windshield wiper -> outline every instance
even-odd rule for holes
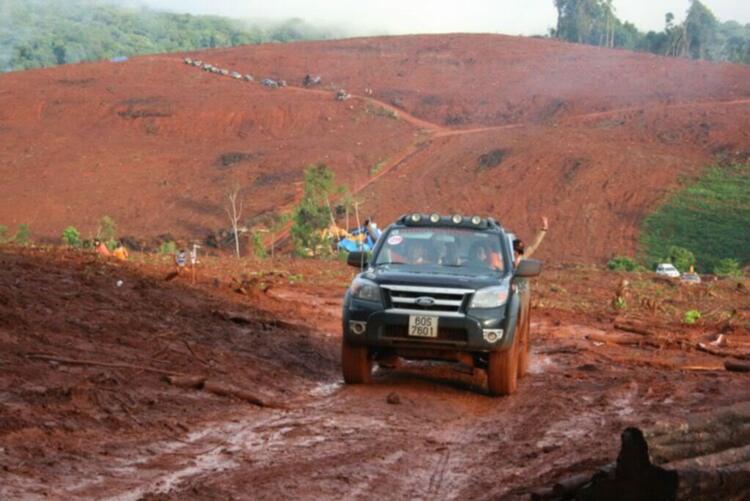
[[[404,265],[408,263],[400,262],[381,262],[383,263],[379,263],[375,264],[376,267],[380,266],[389,265]]]

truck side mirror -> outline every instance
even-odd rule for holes
[[[531,259],[522,259],[517,267],[516,267],[514,275],[515,277],[524,278],[530,278],[538,276],[542,270],[542,261]]]
[[[365,251],[353,251],[348,254],[347,259],[347,264],[351,266],[359,268],[363,268],[367,266],[369,262],[369,253]]]

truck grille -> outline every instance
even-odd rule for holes
[[[385,292],[387,308],[391,308],[417,314],[426,312],[456,314],[463,312],[465,308],[465,301],[475,290],[467,289],[441,288],[414,286],[391,285],[381,285]]]
[[[454,328],[445,328],[439,327],[437,338],[425,338],[409,336],[408,333],[408,326],[404,325],[387,325],[383,327],[383,337],[398,339],[405,339],[423,341],[445,341],[465,343],[467,342],[468,338],[466,330]]]

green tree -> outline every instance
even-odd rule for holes
[[[691,5],[688,11],[685,23],[685,30],[687,38],[687,48],[690,56],[695,59],[714,59],[718,57],[718,53],[716,45],[718,24],[718,21],[712,12],[702,3],[698,0],[691,0]]]
[[[109,216],[105,215],[101,219],[98,227],[96,236],[101,240],[109,247],[114,244],[116,239],[117,233],[117,229],[116,224],[113,219]]]
[[[7,241],[7,236],[8,230],[7,226],[1,225],[0,226],[0,244],[8,242]]]
[[[30,228],[28,224],[21,224],[18,229],[14,237],[15,243],[19,245],[28,245],[30,241],[31,237],[31,232]]]
[[[628,257],[624,256],[616,256],[607,263],[607,267],[611,270],[616,271],[621,271],[632,272],[638,270],[638,264],[632,259]]]
[[[251,235],[253,253],[256,258],[262,259],[267,258],[268,254],[263,243],[262,237],[260,232],[254,231]]]
[[[597,45],[603,44],[602,42],[607,20],[605,3],[600,0],[555,0],[555,4],[558,14],[556,36],[567,41]]]
[[[69,226],[63,230],[62,236],[61,238],[63,243],[71,247],[81,247],[82,243],[79,231],[73,226]]]
[[[742,275],[742,270],[739,262],[737,259],[729,258],[725,258],[718,261],[713,270],[714,274],[718,276],[724,276],[737,277]]]
[[[304,174],[304,186],[303,197],[294,212],[291,233],[296,252],[300,255],[317,255],[321,252],[330,253],[330,244],[322,235],[322,231],[329,226],[333,219],[330,203],[330,196],[334,188],[334,173],[323,164],[306,167]]]
[[[700,0],[692,0],[683,22],[677,24],[674,13],[668,12],[665,16],[665,26],[663,31],[642,33],[632,23],[624,22],[617,18],[613,0],[553,0],[557,15],[556,29],[549,30],[553,36],[566,41],[609,47],[618,47],[677,57],[691,57],[697,59],[713,59],[744,63],[750,63],[750,23],[744,26],[734,21],[720,23],[711,11]]]
[[[162,254],[173,254],[177,251],[177,247],[175,242],[170,240],[171,241],[165,241],[160,244],[159,249],[159,253]]]
[[[0,11],[0,71],[18,70],[91,60],[109,59],[118,56],[190,50],[258,43],[265,41],[283,41],[330,38],[332,34],[330,30],[313,27],[301,20],[295,19],[279,23],[257,22],[253,24],[215,16],[197,16],[164,12],[101,1],[84,0],[2,0]]]
[[[677,246],[671,246],[666,257],[665,256],[666,261],[672,263],[680,272],[685,272],[695,266],[696,262],[695,255],[689,250],[685,248]]]

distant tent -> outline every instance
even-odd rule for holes
[[[115,63],[119,63],[123,62],[128,61],[128,57],[126,56],[117,56],[110,59],[110,62]]]

